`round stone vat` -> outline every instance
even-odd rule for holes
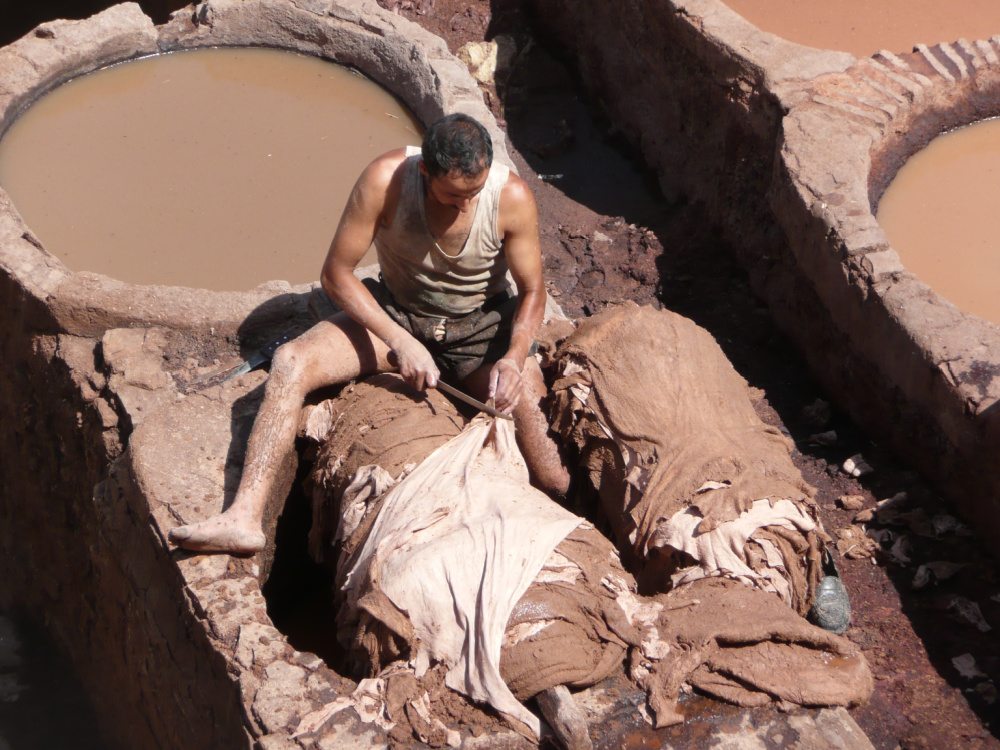
[[[1000,325],[1000,257],[996,245],[1000,224],[996,206],[1000,193],[1000,120],[994,119],[969,125],[938,136],[906,162],[879,200],[876,218],[907,268],[960,309]]]
[[[95,271],[128,283],[243,291],[276,278],[300,285],[314,281],[354,182],[371,160],[391,149],[421,144],[421,127],[395,97],[353,70],[315,57],[272,48],[214,47],[155,55],[105,68],[58,86],[28,108],[0,139],[0,183],[44,247],[73,270]],[[375,263],[373,251],[359,265]]]
[[[218,292],[190,287],[133,284],[98,273],[72,271],[45,248],[10,197],[0,189],[0,351],[0,424],[3,428],[0,556],[14,562],[0,585],[0,604],[48,623],[57,642],[72,657],[97,710],[103,733],[112,748],[357,747],[385,745],[386,735],[345,712],[316,735],[293,742],[291,735],[304,714],[355,688],[353,682],[333,672],[315,655],[296,651],[272,625],[261,590],[274,556],[273,536],[281,506],[296,476],[297,455],[285,456],[267,522],[273,542],[254,559],[190,555],[169,548],[165,530],[216,513],[231,499],[242,467],[242,454],[266,376],[258,371],[210,388],[187,382],[182,373],[213,370],[227,356],[238,361],[280,331],[310,324],[309,298],[316,285],[269,281],[247,291]],[[210,0],[174,13],[168,23],[157,27],[132,3],[121,4],[83,21],[52,21],[0,50],[0,133],[45,93],[71,79],[114,64],[158,54],[210,47],[264,47],[301,53],[347,66],[391,91],[422,124],[459,110],[478,118],[494,136],[495,158],[509,165],[504,138],[464,64],[451,56],[442,40],[365,0]]]
[[[533,5],[541,23],[567,47],[585,81],[616,126],[639,147],[647,163],[658,172],[665,197],[698,203],[728,241],[775,320],[806,357],[814,374],[840,405],[882,444],[890,446],[935,484],[993,548],[1000,533],[1000,482],[991,468],[1000,443],[1000,328],[980,318],[963,313],[904,268],[873,214],[884,189],[904,161],[940,133],[1000,113],[1000,36],[935,44],[913,39],[909,53],[882,51],[867,58],[795,44],[756,27],[718,0],[642,1],[615,8],[557,0],[537,0]]]
[[[55,22],[44,24],[1,52],[0,132],[5,132],[19,115],[44,93],[70,79],[115,63],[146,56],[201,47],[252,46],[290,50],[349,66],[395,94],[420,122],[431,122],[447,112],[465,111],[483,121],[494,136],[498,158],[508,164],[503,138],[464,65],[449,55],[443,42],[417,27],[361,2],[334,4],[321,1],[292,3],[240,2],[204,2],[193,11],[177,11],[166,25],[156,28],[135,4],[121,4],[84,22]],[[45,300],[59,330],[89,335],[120,325],[160,324],[175,328],[214,327],[216,331],[236,331],[249,314],[268,303],[277,318],[287,314],[304,289],[295,290],[283,279],[260,285],[249,292],[212,293],[190,287],[165,289],[157,286],[125,284],[106,275],[72,272],[45,250],[29,226],[24,224],[8,194],[0,192],[0,228],[4,261],[34,297]],[[368,16],[381,18],[373,29],[366,28]]]
[[[864,0],[835,0],[825,3],[801,3],[794,0],[726,0],[726,5],[762,30],[796,43],[822,49],[830,49],[867,57],[883,49],[898,51],[911,50],[914,44],[944,39],[971,38],[986,38],[1000,30],[1000,7],[988,0],[971,0],[962,3],[950,4],[935,0],[887,0],[875,3]]]
[[[787,119],[781,154],[783,169],[773,188],[772,204],[800,264],[810,275],[814,290],[829,313],[829,331],[816,333],[815,350],[849,351],[853,362],[834,365],[831,356],[818,353],[813,358],[840,371],[828,377],[856,417],[932,479],[991,547],[1000,532],[1000,485],[988,468],[1000,444],[1000,327],[955,306],[907,268],[874,216],[884,192],[905,161],[940,134],[1000,114],[1000,36],[987,40],[917,47],[911,54],[884,53],[862,60],[843,73],[813,80]],[[843,116],[831,119],[834,108]]]

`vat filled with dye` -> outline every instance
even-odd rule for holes
[[[956,3],[939,0],[833,0],[829,2],[803,2],[795,0],[725,0],[725,4],[762,30],[775,34],[789,41],[817,48],[848,52],[859,57],[868,57],[884,49],[896,52],[908,52],[917,44],[932,44],[943,40],[984,39],[1000,31],[1000,6],[990,0],[960,0]]]
[[[1000,119],[973,124],[939,136],[905,163],[880,198],[877,219],[904,265],[939,294],[963,310],[1000,325],[1000,213],[996,210],[1000,196]]]
[[[372,159],[388,150],[420,143],[420,125],[391,94],[347,68],[295,52],[258,48],[213,48],[158,55],[115,65],[67,82],[40,98],[11,125],[0,142],[0,183],[45,248],[73,270],[97,272],[125,282],[242,291],[276,278],[298,285],[315,281],[355,178]]]

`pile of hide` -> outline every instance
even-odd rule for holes
[[[673,313],[629,303],[584,320],[559,348],[555,360],[560,377],[554,385],[553,424],[566,441],[574,444],[623,550],[639,576],[643,591],[657,592],[710,576],[725,576],[777,595],[798,613],[805,615],[822,574],[821,553],[827,538],[817,522],[814,492],[790,461],[791,441],[756,417],[747,386],[709,334],[689,320]]]
[[[541,722],[518,702],[557,685],[588,686],[620,666],[629,645],[606,624],[603,613],[615,603],[615,594],[600,582],[610,572],[626,577],[613,546],[583,520],[571,514],[529,485],[527,471],[516,445],[511,422],[477,418],[458,435],[462,422],[455,408],[435,390],[422,397],[393,375],[384,375],[365,381],[310,413],[306,432],[325,440],[314,473],[313,553],[328,558],[331,545],[338,547],[337,578],[342,598],[337,635],[368,666],[373,678],[363,681],[353,701],[341,701],[306,722],[304,728],[348,704],[389,730],[404,720],[419,737],[436,745],[457,740],[447,719],[465,720],[452,705],[435,715],[434,685],[443,665],[444,683],[456,692],[496,708],[516,731],[537,739]],[[619,609],[611,616],[624,623]]]
[[[394,733],[411,732],[434,746],[459,744],[455,725],[478,721],[447,700],[441,686],[495,708],[516,731],[537,738],[542,723],[519,702],[558,685],[585,688],[627,664],[629,675],[648,692],[658,727],[683,720],[675,705],[685,683],[744,706],[782,700],[805,705],[848,705],[865,700],[873,687],[866,663],[854,644],[811,625],[780,600],[782,585],[793,601],[806,600],[820,541],[808,489],[790,464],[786,440],[738,407],[735,416],[718,400],[746,395],[745,387],[705,333],[673,315],[666,330],[648,330],[644,342],[629,338],[628,323],[611,316],[611,338],[621,337],[645,357],[672,351],[678,369],[697,370],[726,381],[703,395],[696,407],[711,406],[729,421],[694,418],[640,366],[587,366],[607,337],[585,325],[560,347],[559,425],[578,446],[614,523],[635,551],[661,549],[678,538],[656,533],[663,521],[693,508],[713,531],[750,516],[727,538],[728,550],[747,570],[692,564],[708,557],[696,544],[681,545],[676,558],[690,564],[667,569],[676,578],[676,588],[642,597],[613,545],[593,527],[531,487],[509,423],[479,417],[466,427],[454,407],[436,391],[418,395],[392,374],[367,380],[313,411],[306,431],[324,441],[315,472],[313,551],[335,564],[341,599],[337,635],[370,670],[353,696],[338,700],[303,720],[300,732],[314,731],[330,715],[351,705],[361,717]],[[669,488],[673,504],[655,506],[646,488]],[[722,551],[709,548],[713,559],[732,565]],[[642,413],[621,419],[622,403]],[[627,315],[642,320],[647,314],[632,306]],[[643,432],[642,418],[657,425]],[[719,433],[730,435],[722,451]],[[797,577],[783,572],[798,564]]]
[[[329,547],[344,541],[345,537],[364,538],[356,533],[361,514],[368,512],[372,521],[378,507],[368,508],[365,501],[377,502],[388,486],[442,445],[461,432],[466,423],[451,402],[436,389],[420,393],[411,388],[396,374],[381,374],[345,388],[337,398],[324,401],[309,412],[301,431],[321,446],[312,477],[314,489],[313,522],[310,537],[310,552],[318,562],[327,562]],[[345,493],[354,501],[342,510],[340,502]],[[366,488],[374,488],[374,497],[359,496]],[[349,555],[353,549],[349,539],[343,553]]]

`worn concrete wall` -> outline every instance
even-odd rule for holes
[[[772,212],[789,243],[796,266],[805,274],[828,316],[827,331],[811,331],[817,342],[801,342],[815,368],[856,417],[932,478],[988,542],[1000,535],[1000,484],[990,469],[999,450],[996,401],[1000,396],[1000,327],[959,310],[906,270],[873,216],[883,190],[905,159],[942,131],[1000,113],[1000,37],[989,41],[920,46],[912,53],[897,55],[886,51],[858,62],[845,72],[821,77],[797,87],[784,126],[779,165],[769,193]]]
[[[878,198],[904,160],[939,132],[1000,112],[998,39],[919,47],[906,56],[885,52],[867,60],[793,44],[756,29],[717,0],[633,0],[612,4],[597,1],[539,0],[533,4],[541,23],[564,44],[596,98],[658,173],[667,199],[683,195],[703,205],[749,272],[755,291],[767,301],[771,314],[806,357],[815,375],[855,420],[927,475],[990,543],[1000,535],[1000,484],[990,469],[1000,449],[1000,328],[957,310],[905,270],[873,217]]]

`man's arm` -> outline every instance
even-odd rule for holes
[[[520,379],[520,374],[537,331],[542,322],[546,301],[539,236],[537,206],[531,191],[521,179],[512,173],[500,197],[499,221],[504,243],[505,256],[512,276],[518,288],[518,302],[512,326],[511,339],[507,353],[492,369],[490,379],[490,396],[494,398],[498,409],[508,412],[513,410],[521,396],[523,388]]]
[[[426,348],[387,315],[364,285],[354,275],[354,270],[371,244],[384,215],[392,193],[398,192],[393,179],[405,156],[402,149],[381,156],[366,168],[352,190],[322,269],[321,282],[324,290],[347,314],[388,345],[396,357],[401,374],[409,384],[419,389],[436,386],[440,373]]]

